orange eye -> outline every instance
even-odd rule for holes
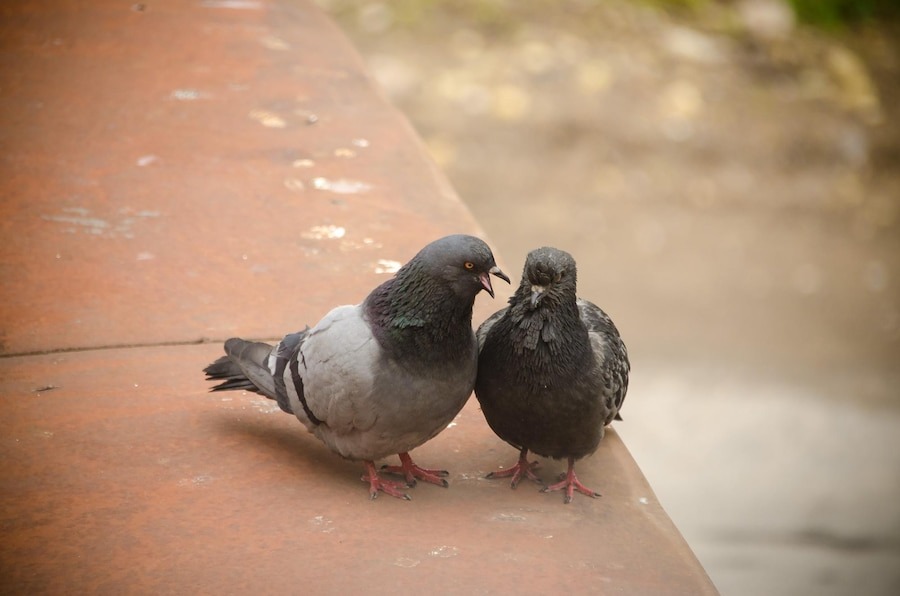
[[[475,265],[471,262],[465,262],[464,265],[465,269],[470,270],[474,269]]]

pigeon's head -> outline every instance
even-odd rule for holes
[[[575,260],[569,253],[552,247],[543,247],[531,251],[526,258],[520,290],[532,308],[536,308],[542,303],[558,303],[567,298],[574,300],[576,294],[577,272]]]
[[[434,241],[421,250],[415,259],[434,277],[447,282],[460,297],[468,300],[473,299],[483,288],[493,297],[494,293],[489,275],[494,275],[510,284],[510,278],[496,265],[492,252],[485,242],[475,237],[466,235],[452,235]]]

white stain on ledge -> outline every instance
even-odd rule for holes
[[[433,557],[446,558],[457,556],[460,552],[458,548],[453,546],[448,546],[444,545],[433,549],[428,554]]]
[[[359,181],[347,179],[330,179],[322,177],[313,178],[313,185],[315,189],[341,194],[355,194],[365,192],[373,188],[369,184]]]
[[[249,117],[254,120],[255,120],[265,127],[270,128],[285,128],[287,124],[285,120],[281,116],[269,111],[261,109],[254,109],[249,113]]]
[[[402,265],[400,262],[396,261],[383,259],[379,259],[374,269],[375,273],[379,274],[388,273],[392,274],[397,272]]]
[[[64,233],[86,233],[91,235],[109,238],[122,237],[128,239],[134,238],[133,226],[140,219],[160,217],[160,211],[142,210],[134,211],[129,208],[119,210],[119,216],[112,220],[99,217],[91,213],[90,209],[82,207],[66,207],[61,209],[61,213],[50,215],[42,215],[41,219],[65,225],[62,229]]]
[[[264,3],[256,0],[204,0],[200,3],[202,7],[209,8],[219,8],[239,10],[260,10],[264,8]]]
[[[290,49],[289,44],[282,39],[273,35],[263,37],[259,40],[261,44],[268,49],[279,51],[286,51]]]
[[[491,521],[516,522],[521,522],[528,521],[526,517],[520,514],[512,513],[501,512],[496,514],[491,517]]]
[[[309,524],[312,529],[325,533],[330,533],[336,531],[332,520],[322,515],[318,515],[309,520]]]
[[[267,414],[275,413],[281,411],[277,403],[277,402],[264,398],[257,398],[250,402],[254,409],[262,413]]]
[[[284,186],[289,190],[293,192],[301,192],[305,189],[305,185],[302,180],[295,178],[286,178],[284,181]]]
[[[179,101],[195,101],[204,98],[204,94],[195,89],[175,89],[170,94],[169,98]]]
[[[75,207],[73,208],[62,208],[62,214],[52,215],[43,215],[42,219],[59,223],[70,224],[70,227],[65,228],[65,232],[74,233],[80,230],[91,234],[98,235],[106,234],[110,227],[109,221],[96,217],[89,217],[89,210],[82,208]]]
[[[178,481],[178,486],[200,486],[208,484],[213,481],[213,477],[208,475],[198,475],[191,478],[183,478]]]
[[[320,225],[318,226],[314,226],[305,232],[302,233],[302,237],[309,239],[313,239],[317,240],[324,239],[339,239],[344,237],[346,233],[346,229],[344,227],[332,225]]]

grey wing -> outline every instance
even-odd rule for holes
[[[370,400],[381,350],[358,306],[342,306],[332,310],[312,329],[298,346],[291,362],[293,369],[285,373],[284,378],[294,380],[295,392],[288,383],[288,394],[295,412],[308,427],[322,425],[339,434],[356,432],[370,428],[374,423],[378,414]]]
[[[485,320],[478,328],[476,332],[479,354],[483,347],[487,337],[492,327],[505,315],[509,308],[508,306],[496,312]]]
[[[607,405],[616,419],[621,419],[618,414],[622,406],[627,391],[630,367],[626,346],[622,340],[616,327],[610,318],[601,308],[584,299],[578,299],[577,304],[581,320],[587,328],[593,351],[602,379]]]

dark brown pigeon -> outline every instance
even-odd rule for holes
[[[544,492],[565,489],[565,503],[571,502],[574,490],[593,497],[601,496],[579,482],[574,470],[575,462],[597,450],[606,425],[617,418],[626,393],[630,368],[626,349],[613,322],[600,308],[576,296],[576,263],[569,253],[545,246],[533,251],[527,257],[520,285],[506,307],[488,318],[477,330],[480,352],[475,391],[488,424],[499,437],[520,451],[518,462],[511,468],[489,474],[489,478],[512,476],[511,486],[515,488],[523,476],[540,482],[527,458],[528,450],[544,457],[568,460],[568,469],[557,484],[545,487]]]

